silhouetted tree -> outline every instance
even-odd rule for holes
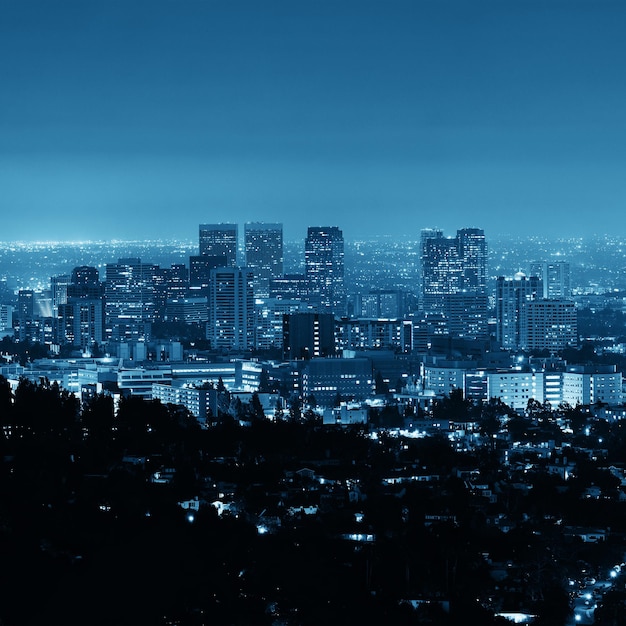
[[[452,389],[448,395],[441,399],[437,399],[433,404],[433,417],[440,419],[466,419],[472,412],[474,407],[472,402],[464,398],[463,389]]]
[[[250,406],[253,417],[260,419],[264,419],[265,415],[258,393],[254,392],[251,397]]]
[[[378,395],[384,395],[389,394],[389,385],[384,379],[381,372],[377,369],[375,376],[375,393]]]

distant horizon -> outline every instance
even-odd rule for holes
[[[161,237],[139,238],[97,239],[31,239],[0,240],[0,247],[15,245],[77,245],[90,244],[105,245],[150,243],[179,244],[198,246],[198,238],[174,237],[165,238]],[[485,232],[486,241],[509,240],[523,241],[527,240],[564,242],[573,240],[584,241],[599,239],[608,239],[626,242],[626,234],[622,235],[611,233],[595,233],[577,236],[537,234],[501,233],[493,235]],[[350,237],[343,231],[345,243],[373,242],[379,239],[387,239],[392,238],[402,241],[410,241],[419,242],[420,236],[419,230],[413,235],[405,234],[380,233],[365,237]],[[466,228],[480,228],[480,226],[462,226],[449,231],[433,226],[428,226],[424,229],[442,230],[445,237],[454,238],[457,231]],[[289,244],[304,243],[306,232],[301,238],[284,238],[284,242]],[[239,246],[243,245],[243,233],[239,233]],[[333,224],[323,224],[317,226],[336,226]]]
[[[368,240],[382,230],[397,238],[433,223],[447,233],[478,224],[490,238],[499,233],[579,238],[594,232],[626,233],[626,126],[622,115],[626,107],[622,62],[626,55],[626,3],[609,0],[508,0],[394,0],[298,0],[179,0],[63,0],[0,0],[0,189],[1,239],[11,241],[71,240],[160,238],[163,231],[180,238],[192,237],[199,222],[284,222],[286,240],[300,240],[309,225],[338,225],[350,240]]]

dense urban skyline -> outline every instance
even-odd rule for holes
[[[625,51],[626,5],[612,1],[474,2],[381,1],[297,2],[165,2],[0,1],[0,164],[2,240],[138,239],[171,236],[190,238],[200,222],[284,222],[286,240],[304,239],[308,225],[336,224],[351,237],[368,237],[381,232],[393,235],[435,226],[450,235],[460,226],[484,228],[488,236],[507,233],[573,236],[619,232],[618,218],[626,200],[622,180],[626,141],[622,115],[626,102],[621,66]]]

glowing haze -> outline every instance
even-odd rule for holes
[[[0,240],[197,237],[198,223],[259,221],[284,222],[286,239],[304,238],[308,225],[338,225],[348,239],[379,234],[410,235],[425,227],[440,227],[452,234],[459,228],[477,226],[488,236],[501,233],[572,235],[608,232],[625,235],[626,177],[626,86],[623,70],[626,59],[626,2],[603,0],[296,0],[62,0],[0,0]]]

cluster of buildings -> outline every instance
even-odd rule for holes
[[[406,294],[399,290],[374,288],[348,293],[345,285],[344,238],[339,227],[309,227],[304,244],[304,273],[284,273],[282,223],[245,223],[242,250],[239,246],[238,224],[200,224],[197,255],[190,255],[189,262],[163,267],[134,258],[121,258],[105,265],[103,277],[96,267],[75,267],[71,274],[52,276],[49,290],[20,289],[15,306],[4,302],[0,311],[0,331],[13,332],[20,341],[30,340],[56,347],[69,344],[87,352],[94,343],[114,346],[128,341],[150,341],[153,323],[163,321],[202,325],[212,349],[230,351],[284,349],[284,317],[301,311],[332,315],[337,325],[338,347],[354,349],[391,347],[405,352],[428,349],[434,334],[481,340],[494,337],[505,350],[555,351],[577,344],[576,304],[571,298],[568,262],[532,263],[529,277],[521,272],[512,277],[497,277],[494,284],[488,275],[488,248],[483,229],[460,228],[455,237],[445,237],[441,230],[423,229],[420,240],[420,281],[416,308],[406,306]]]
[[[612,368],[574,368],[552,357],[549,365],[520,363],[516,354],[528,353],[554,357],[560,350],[578,345],[576,305],[572,298],[568,262],[538,262],[512,277],[489,278],[487,244],[483,229],[461,228],[454,237],[445,237],[441,230],[423,229],[419,243],[420,273],[418,307],[407,309],[402,291],[376,288],[349,294],[345,284],[343,232],[337,227],[309,227],[304,244],[304,270],[302,274],[284,273],[282,223],[245,223],[241,248],[237,223],[200,224],[198,254],[189,257],[189,263],[163,268],[136,258],[122,258],[105,266],[103,277],[95,267],[77,266],[69,275],[52,276],[49,291],[18,290],[16,306],[1,305],[0,324],[18,340],[44,343],[55,353],[70,345],[84,358],[72,361],[75,373],[61,382],[76,391],[81,374],[89,385],[115,381],[120,389],[131,389],[147,397],[190,397],[193,386],[218,380],[209,364],[246,363],[258,374],[239,386],[242,393],[258,388],[262,371],[288,394],[322,407],[345,401],[364,402],[380,392],[381,380],[391,393],[416,396],[411,401],[422,405],[457,388],[473,400],[498,397],[513,408],[524,409],[529,399],[557,404],[622,403],[621,373]],[[180,342],[154,339],[152,329],[155,322],[175,322],[200,327],[211,349],[209,357],[183,348]],[[177,373],[178,364],[195,360],[197,371],[187,376]],[[258,360],[271,349],[274,362]],[[128,386],[125,375],[142,384]],[[187,391],[163,391],[163,385]],[[93,359],[106,354],[109,359]]]

